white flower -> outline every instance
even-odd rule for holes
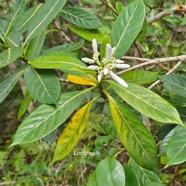
[[[128,87],[127,83],[121,78],[114,73],[113,70],[115,68],[121,69],[128,68],[131,66],[127,64],[124,64],[124,61],[119,59],[115,59],[114,55],[116,48],[114,47],[112,48],[110,44],[107,44],[106,47],[106,54],[105,58],[103,58],[101,62],[99,59],[99,54],[98,47],[96,39],[93,39],[92,43],[92,47],[94,52],[93,57],[92,59],[88,58],[82,58],[82,61],[86,62],[84,63],[94,64],[96,65],[92,65],[88,66],[89,71],[90,70],[94,70],[98,71],[98,77],[97,75],[98,82],[100,82],[104,76],[111,75],[109,76],[119,84],[124,87]]]

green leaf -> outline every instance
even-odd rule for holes
[[[17,30],[15,30],[8,34],[8,35],[6,38],[6,42],[4,38],[5,38],[6,31],[9,23],[7,22],[9,21],[4,20],[0,20],[1,21],[0,30],[1,39],[4,45],[5,44],[6,44],[7,41],[7,44],[11,47],[19,47],[20,39],[20,38],[19,34]]]
[[[163,86],[168,90],[172,92],[181,96],[186,97],[186,77],[181,75],[165,75],[160,77],[160,81],[163,82]]]
[[[103,38],[102,40],[101,49],[101,59],[105,58],[106,56],[106,46],[107,44],[111,44],[110,38],[109,37],[107,33]]]
[[[157,0],[143,0],[145,4],[149,6],[149,7],[153,7],[156,1]]]
[[[18,112],[18,119],[19,119],[24,115],[28,108],[29,104],[32,99],[32,98],[27,90],[26,88],[24,98],[21,103],[21,105]]]
[[[35,15],[33,21],[32,19],[32,23],[29,28],[25,42],[25,44],[31,39],[38,35],[41,32],[46,28],[49,24],[57,15],[63,7],[65,4],[67,0],[62,0],[64,1],[59,0],[53,1],[55,0],[47,0],[45,4],[39,9]]]
[[[126,181],[126,186],[139,186],[138,180],[136,174],[134,172],[129,166],[125,165],[124,166],[124,170],[126,179],[125,183]]]
[[[108,81],[116,93],[125,101],[130,105],[140,112],[149,117],[160,122],[167,123],[174,123],[178,124],[183,125],[183,124],[177,111],[173,106],[161,97],[148,89],[145,88],[135,84],[129,83],[127,88],[125,88],[121,86],[115,82],[111,81]]]
[[[135,1],[124,8],[120,13],[113,25],[111,30],[110,37],[112,43],[113,44],[111,45],[116,47],[115,56],[117,58],[121,58],[126,52],[134,41],[138,35],[142,27],[144,21],[145,15],[145,8],[144,4],[142,0],[135,0]]]
[[[57,129],[56,129],[43,138],[44,141],[51,147],[51,146],[55,139],[57,135]]]
[[[19,18],[16,23],[14,27],[14,29],[16,29],[20,32],[18,33],[22,33],[26,31],[29,27],[33,20],[35,15],[41,7],[42,7],[43,3],[40,3],[40,4],[36,6],[31,8],[27,11],[21,16]]]
[[[11,145],[11,146],[19,144],[24,144],[33,142],[44,137],[60,126],[72,113],[75,110],[85,97],[93,88],[90,88],[80,92],[78,91],[61,94],[60,98],[58,102],[58,106],[46,105],[44,104],[40,106],[27,117],[21,124],[16,132],[15,136],[14,141]]]
[[[88,181],[86,185],[87,186],[98,186],[96,179],[96,171],[94,171],[90,176],[88,179]]]
[[[79,36],[91,42],[93,42],[91,41],[95,38],[97,41],[97,43],[101,44],[103,36],[104,36],[104,34],[98,30],[94,29],[90,30],[86,30],[76,26],[72,25],[66,25],[69,29]]]
[[[48,70],[37,70],[31,67],[27,67],[24,73],[24,75],[25,83],[28,90],[32,98],[33,98],[40,102],[40,103],[53,104],[58,100],[60,93],[60,84],[54,71]]]
[[[107,158],[103,160],[97,165],[96,170],[96,177],[97,185],[104,186],[112,185],[113,186],[125,186],[125,175],[124,170],[122,166],[119,161],[115,160],[114,158],[108,157]]]
[[[135,173],[139,181],[141,186],[142,186],[149,183],[154,182],[161,183],[161,181],[159,177],[152,171],[145,169],[140,166],[131,158],[130,161],[132,168],[132,169]]]
[[[5,33],[5,37],[4,37],[5,39],[5,41],[8,35],[11,31],[14,25],[14,22],[16,22],[16,17],[17,19],[18,15],[22,15],[22,12],[25,6],[26,2],[25,0],[17,0],[14,6],[14,10],[12,15],[11,18],[10,22]]]
[[[62,10],[60,14],[63,18],[70,22],[70,23],[75,24],[75,25],[85,29],[97,29],[101,27],[102,25],[100,21],[97,17],[90,13],[85,10],[78,8],[66,8]]]
[[[72,56],[64,55],[60,56],[42,56],[37,59],[34,61],[29,62],[30,65],[36,68],[43,69],[59,69],[65,72],[76,75],[80,75],[81,73],[85,75],[87,74],[88,70],[87,71],[87,66],[82,62],[78,59]]]
[[[146,84],[151,83],[157,80],[158,78],[158,72],[152,72],[141,70],[135,70],[133,71],[127,72],[121,75],[120,77],[130,83],[141,84]]]
[[[22,52],[22,48],[16,47],[12,48],[8,48],[7,50],[0,54],[0,68],[5,66],[11,63],[21,56]]]
[[[2,103],[2,102],[8,95],[14,87],[15,85],[18,81],[22,75],[24,71],[25,70],[22,70],[18,72],[14,74],[13,74],[6,79],[2,82],[0,84],[0,103]]]
[[[179,164],[185,162],[186,160],[186,128],[179,126],[181,127],[176,128],[175,132],[174,133],[170,139],[167,146],[167,151],[166,151],[168,162],[166,166],[167,167],[171,165]]]
[[[152,135],[137,116],[123,104],[119,104],[121,103],[115,101],[112,97],[107,94],[108,100],[109,98],[109,103],[112,116],[115,126],[116,130],[121,141],[122,142],[129,153],[135,160],[139,165],[147,169],[152,170],[157,172],[159,168],[159,160],[157,156],[157,147]]]
[[[53,163],[66,157],[72,150],[76,145],[81,137],[87,123],[89,116],[90,109],[95,99],[94,99],[88,103],[75,113],[71,120],[67,125],[63,131],[57,143],[56,148],[54,153],[54,157],[52,163]]]
[[[34,60],[38,58],[41,52],[41,48],[42,49],[45,38],[45,30],[43,31],[37,36],[31,40],[26,49],[25,57],[29,60],[32,61],[30,60]]]
[[[10,32],[6,40],[7,43],[10,48],[19,47],[20,45],[21,39],[20,35],[17,30],[12,30],[14,31]]]
[[[76,50],[80,48],[84,45],[84,40],[80,40],[79,42],[71,43],[69,43],[58,46],[45,50],[42,50],[42,54],[44,55],[48,54],[46,55],[50,55],[50,52],[56,51],[65,52],[70,52]]]
[[[177,129],[179,126],[177,126],[171,130],[165,137],[162,141],[159,148],[159,155],[161,156],[166,155],[167,146],[169,141],[174,134]]]

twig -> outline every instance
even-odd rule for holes
[[[4,182],[0,183],[0,186],[5,185],[11,185],[17,183],[15,181],[12,181],[8,182]]]
[[[154,16],[147,19],[147,22],[150,24],[159,20],[164,17],[168,16],[168,15],[172,14],[172,11],[167,11],[165,10],[161,12]]]
[[[175,184],[176,180],[176,179],[179,175],[179,173],[178,173],[180,169],[180,165],[176,165],[173,176],[172,175],[171,186],[177,185]]]
[[[122,59],[125,60],[139,61],[143,61],[142,62],[150,60],[149,58],[143,58],[137,57],[127,56],[123,56]]]
[[[118,13],[112,5],[113,4],[108,4],[108,2],[103,1],[105,0],[100,0],[100,1],[113,11],[117,16],[118,14]]]
[[[133,66],[132,67],[121,71],[116,74],[120,75],[124,73],[138,68],[149,65],[153,64],[157,64],[165,62],[181,61],[182,61],[186,60],[186,55],[181,55],[179,56],[172,57],[162,58],[158,58],[151,60],[149,60],[143,63]]]
[[[68,84],[68,80],[67,79],[59,78],[57,79],[61,82],[67,82]]]
[[[179,61],[175,66],[166,73],[166,75],[170,74],[178,68],[178,66],[180,66],[182,62],[183,61]],[[152,89],[154,87],[161,82],[159,81],[161,80],[158,80],[156,81],[151,85],[147,88],[149,89]]]
[[[73,43],[73,41],[62,31],[61,30],[61,25],[59,21],[55,21],[55,25],[60,34],[65,37],[65,38],[68,42]],[[91,50],[85,47],[82,47],[83,50],[87,52],[90,52]]]
[[[147,22],[150,24],[163,18],[164,17],[168,16],[174,13],[174,14],[178,14],[184,16],[186,13],[186,6],[184,5],[175,5],[175,7],[174,7],[170,10],[165,10],[152,17],[148,18],[147,17]]]

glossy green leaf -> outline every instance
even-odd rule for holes
[[[56,129],[43,138],[44,141],[51,147],[51,146],[55,139],[57,135],[57,129]]]
[[[87,186],[98,186],[96,179],[96,171],[95,171],[89,176],[88,181],[86,185]]]
[[[120,162],[113,158],[109,157],[107,157],[107,158],[103,160],[97,165],[96,170],[96,177],[97,185],[100,186],[106,186],[110,185],[115,186],[125,186],[125,175],[124,170]]]
[[[162,141],[159,148],[159,155],[162,156],[166,155],[167,146],[169,141],[170,141],[171,137],[172,137],[179,126],[176,127],[169,132]]]
[[[10,48],[19,47],[19,45],[20,47],[21,37],[17,30],[12,30],[14,31],[10,32],[6,40],[7,43]]]
[[[153,7],[156,1],[157,0],[143,0],[145,4],[149,6],[149,7]]]
[[[13,74],[6,79],[2,82],[0,84],[0,103],[2,103],[2,102],[9,94],[14,87],[15,85],[18,81],[22,75],[24,71],[25,70],[23,70],[18,72],[14,74]]]
[[[160,77],[160,81],[163,82],[163,86],[168,90],[172,92],[181,96],[186,97],[186,77],[181,75],[174,75],[170,74],[172,75],[165,75]]]
[[[186,161],[186,128],[184,127],[177,127],[175,131],[171,138],[170,139],[167,146],[167,151],[166,151],[168,162],[166,166],[166,167],[171,165],[180,164]]]
[[[91,41],[95,38],[97,41],[97,43],[101,44],[103,36],[104,36],[104,34],[98,30],[97,29],[87,30],[84,29],[73,25],[66,25],[69,29],[79,36],[91,42],[93,42]]]
[[[6,32],[9,22],[5,20],[0,20],[1,22],[0,27],[0,31],[1,39],[4,45],[4,43],[6,43],[11,47],[9,48],[14,47],[19,47],[19,43],[20,41],[19,34],[17,30],[15,30],[8,34],[8,36],[6,36],[6,40],[4,39],[5,37]],[[18,39],[19,37],[19,42],[16,40],[18,40],[17,37]]]
[[[115,101],[112,97],[107,94],[109,101],[110,108],[112,116],[115,126],[116,130],[121,141],[124,145],[128,152],[135,160],[139,165],[145,168],[150,170],[157,171],[159,167],[159,160],[157,156],[157,147],[152,135],[137,116],[123,104],[120,103]]]
[[[52,54],[53,51],[68,52],[70,52],[76,50],[80,48],[84,45],[84,40],[80,40],[79,42],[71,43],[69,43],[57,46],[46,50],[42,50],[42,54],[45,55],[47,54],[48,55]]]
[[[16,29],[20,32],[18,33],[22,33],[26,31],[29,27],[33,20],[35,15],[42,6],[43,5],[41,2],[40,4],[36,6],[31,8],[22,15],[24,16],[20,16],[16,23],[14,27],[14,29]]]
[[[75,25],[85,29],[97,29],[101,27],[102,25],[100,21],[97,17],[83,9],[77,8],[66,8],[62,10],[60,14],[63,18],[70,22],[70,23],[75,24]]]
[[[159,140],[163,140],[170,131],[173,130],[176,126],[180,126],[179,125],[173,124],[165,124],[167,125],[163,125],[158,131],[155,135],[158,139]]]
[[[40,102],[40,103],[53,104],[58,100],[60,93],[60,84],[54,71],[48,70],[37,70],[31,67],[27,67],[24,73],[24,75],[25,83],[28,90],[32,98],[33,98]]]
[[[74,115],[71,120],[67,125],[63,131],[57,143],[56,148],[54,152],[54,157],[52,163],[53,163],[64,158],[71,152],[78,142],[84,130],[88,120],[89,116],[90,109],[94,100],[93,100],[87,104],[77,111]]]
[[[29,106],[30,101],[31,103],[32,98],[27,90],[25,90],[25,93],[24,98],[21,103],[21,105],[18,111],[18,119],[19,119],[24,115],[27,110]]]
[[[144,21],[145,15],[145,8],[144,4],[142,0],[136,0],[130,4],[123,9],[120,13],[113,25],[111,30],[110,37],[112,43],[113,44],[111,45],[116,47],[115,57],[117,58],[121,58],[127,51],[138,35],[142,27]]]
[[[158,72],[152,72],[141,70],[135,70],[133,71],[127,72],[121,75],[120,77],[128,82],[138,84],[146,84],[151,83],[157,80],[158,78]]]
[[[12,15],[11,18],[10,22],[5,33],[5,37],[4,37],[5,39],[5,41],[8,35],[11,31],[14,25],[14,22],[16,22],[16,18],[20,15],[21,17],[22,13],[22,12],[26,3],[26,1],[24,0],[17,0],[15,4],[14,5],[14,10]]]
[[[21,124],[16,132],[15,136],[14,141],[11,145],[11,146],[19,144],[24,144],[28,143],[33,142],[44,137],[60,126],[72,113],[75,110],[85,97],[92,89],[93,88],[90,88],[80,92],[78,91],[61,94],[60,98],[58,102],[58,106],[48,105],[44,104],[40,106],[27,117]]]
[[[132,169],[135,173],[139,181],[141,186],[142,186],[149,183],[154,182],[161,183],[161,181],[157,174],[156,174],[152,171],[145,169],[140,166],[131,158],[130,161],[130,163],[132,167]]]
[[[42,49],[45,38],[45,30],[43,31],[37,36],[30,41],[26,49],[25,56],[27,59],[31,61],[32,60],[34,60],[38,58],[41,52],[41,48]]]
[[[45,4],[39,9],[35,15],[33,21],[32,19],[32,23],[29,28],[25,42],[26,43],[32,38],[34,38],[36,36],[46,28],[49,24],[57,15],[63,7],[65,5],[66,1],[66,0],[47,0]]]
[[[121,86],[115,82],[111,81],[109,81],[110,85],[119,96],[130,105],[140,112],[153,119],[164,123],[174,123],[178,124],[183,125],[183,124],[177,111],[173,106],[161,97],[148,89],[145,88],[135,84],[129,83],[127,88],[125,88]]]
[[[126,186],[139,186],[139,183],[137,177],[135,173],[129,166],[125,165],[124,164],[124,169],[126,181],[124,182],[126,182]]]
[[[5,66],[11,63],[21,56],[22,52],[22,48],[16,47],[12,48],[8,48],[7,50],[0,54],[0,68]]]
[[[30,65],[36,68],[43,69],[59,69],[65,72],[76,75],[82,74],[87,75],[87,72],[89,72],[89,70],[87,70],[87,66],[82,62],[78,59],[72,56],[64,55],[60,55],[62,56],[42,56],[37,59],[34,61],[29,62]]]

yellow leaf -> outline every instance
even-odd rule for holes
[[[88,103],[75,113],[71,120],[67,125],[63,131],[57,143],[56,148],[54,153],[54,157],[52,163],[53,163],[58,160],[60,160],[66,157],[72,150],[76,145],[81,137],[87,122],[88,121],[90,109],[92,104],[95,99],[94,99]]]
[[[68,81],[73,83],[76,84],[85,85],[89,85],[96,86],[97,84],[90,78],[82,77],[69,74],[67,77]]]

